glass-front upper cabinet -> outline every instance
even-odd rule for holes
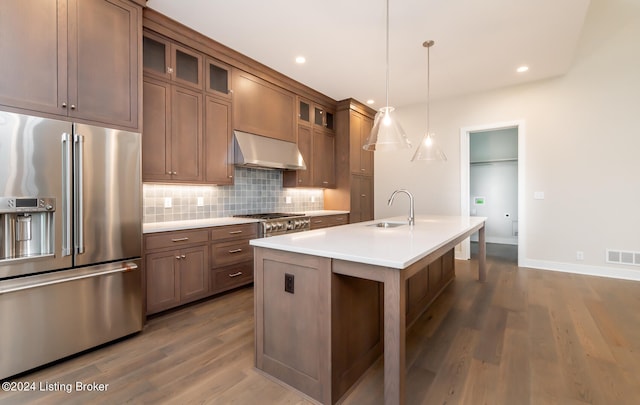
[[[210,58],[206,58],[205,69],[206,83],[205,90],[215,95],[221,96],[229,99],[231,95],[230,82],[230,77],[231,67],[221,62]]]
[[[202,89],[203,85],[203,76],[202,71],[203,55],[195,51],[180,45],[162,37],[145,31],[143,39],[143,72],[182,84],[193,88]]]
[[[301,99],[299,99],[298,104],[298,119],[299,123],[310,125],[311,109],[311,103],[305,100]]]
[[[314,106],[314,124],[333,131],[334,129],[334,113],[326,110],[323,106]]]

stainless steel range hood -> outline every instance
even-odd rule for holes
[[[234,132],[234,165],[241,166],[258,168],[275,169],[306,170],[306,165],[295,143],[275,139],[249,133],[236,130]]]

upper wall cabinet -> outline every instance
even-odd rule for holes
[[[234,69],[232,74],[233,122],[234,129],[292,142],[296,142],[296,121],[295,117],[296,105],[296,98],[295,94],[241,70]]]
[[[335,131],[334,124],[334,111],[320,105],[315,104],[303,99],[298,99],[298,123],[304,125],[312,125],[317,128],[322,128],[331,131]]]
[[[59,0],[42,2],[30,1],[0,1],[0,60],[0,104],[17,109],[56,115],[103,124],[139,129],[141,75],[138,62],[141,50],[142,11],[140,7],[126,0]]]
[[[369,136],[373,126],[373,120],[370,118],[356,111],[351,110],[349,113],[350,153],[350,170],[352,174],[366,175],[373,176],[373,152],[364,150],[363,146]]]
[[[203,62],[203,55],[155,34],[145,31],[143,40],[144,52],[143,64],[145,74],[151,75],[168,80],[174,81],[179,84],[197,89],[203,89],[203,74],[202,70]]]
[[[230,99],[231,95],[230,83],[231,81],[231,67],[214,59],[206,57],[205,70],[206,81],[205,90],[212,95]]]

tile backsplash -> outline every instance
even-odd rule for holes
[[[323,191],[319,189],[299,189],[282,187],[282,170],[264,170],[248,168],[235,167],[235,184],[231,186],[181,185],[170,185],[146,183],[143,186],[144,223],[163,222],[168,221],[222,217],[226,217],[239,214],[266,212],[295,212],[323,210]]]

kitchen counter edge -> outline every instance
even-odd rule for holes
[[[189,220],[171,221],[163,222],[147,223],[143,224],[143,234],[148,234],[162,232],[174,231],[222,226],[243,224],[260,222],[260,220],[247,218],[225,217],[221,217],[219,218],[212,218]]]

